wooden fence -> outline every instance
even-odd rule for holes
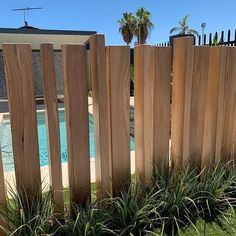
[[[172,167],[176,173],[188,165],[192,168],[203,168],[211,162],[226,161],[234,157],[236,136],[236,47],[223,47],[193,46],[193,37],[175,39],[172,62],[172,47],[160,47],[144,45],[136,46],[134,50],[135,106],[135,160],[137,180],[141,183],[149,185],[151,181],[154,163],[159,170],[166,172]],[[130,51],[128,46],[115,46],[105,47],[105,40],[103,35],[95,35],[90,38],[90,74],[92,82],[95,143],[95,157],[97,192],[100,198],[106,197],[108,193],[116,195],[118,190],[126,188],[131,180],[131,170],[129,143],[130,139],[129,122],[129,87]],[[36,193],[41,195],[41,185],[37,133],[36,111],[33,84],[32,58],[30,45],[12,44],[4,44],[3,48],[8,94],[12,132],[14,161],[17,188],[24,188],[29,198]],[[71,205],[76,204],[85,205],[91,199],[90,178],[90,170],[87,87],[86,50],[84,45],[62,45],[62,68],[63,72],[68,154],[68,174]],[[53,57],[53,44],[41,44],[41,50],[43,82],[47,127],[49,163],[51,187],[54,192],[55,212],[63,212],[62,173],[60,154],[60,147],[55,73]],[[0,160],[0,200],[2,204],[6,202],[5,196],[2,165]]]

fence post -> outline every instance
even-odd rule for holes
[[[73,204],[85,206],[91,198],[90,181],[90,164],[89,141],[89,128],[88,105],[88,93],[87,89],[88,87],[86,61],[86,53],[84,45],[62,45],[62,62],[64,81],[65,109],[66,117],[67,139],[68,162],[69,184],[71,207],[72,209]]]
[[[61,161],[60,138],[59,127],[58,111],[57,102],[56,79],[55,70],[53,44],[42,44],[40,48],[41,52],[41,58],[42,76],[44,95],[44,99],[46,118],[47,133],[48,147],[48,154],[50,177],[50,181],[52,188],[55,207],[54,212],[63,212],[64,205],[63,198],[62,172]]]
[[[153,56],[154,95],[154,113],[153,140],[153,153],[154,163],[159,171],[167,172],[169,168],[169,150],[170,128],[170,107],[171,85],[171,68],[172,52],[171,47],[154,47]]]
[[[183,38],[179,38],[174,40],[173,62],[173,71],[172,94],[172,101],[171,124],[171,149],[172,163],[175,172],[178,172],[187,161],[189,156],[189,143],[190,121],[191,98],[192,90],[192,83],[193,61],[193,37],[185,37]]]
[[[152,178],[153,170],[153,121],[154,123],[153,116],[154,108],[153,101],[154,103],[153,91],[154,87],[153,66],[153,47],[146,45],[136,46],[134,49],[134,83],[135,89],[134,100],[135,110],[134,108],[135,116],[135,161],[136,173],[138,182],[144,184],[149,185]]]
[[[0,205],[2,206],[6,206],[6,193],[4,177],[3,165],[2,161],[2,157],[1,144],[0,146]],[[4,227],[8,226],[7,225],[7,223],[4,218],[3,220],[1,216],[0,218],[0,225],[2,225]],[[0,230],[0,236],[6,236],[5,232],[1,229]]]
[[[129,187],[131,178],[130,165],[130,117],[129,112],[130,102],[129,100],[130,96],[129,92],[130,78],[130,48],[126,46],[121,47],[115,46],[106,47],[106,69],[110,107],[111,135],[111,145],[112,167],[112,175],[113,195],[116,195],[118,191]]]
[[[110,110],[109,109],[110,103],[108,95],[108,90],[106,78],[106,73],[105,42],[104,35],[95,35],[90,37],[89,41],[90,43],[90,69],[92,85],[93,103],[94,126],[95,144],[95,159],[97,194],[99,198],[107,197],[108,193],[112,194],[112,184],[111,180],[112,176],[111,169],[112,165],[111,158],[111,131],[110,133],[111,127],[109,114]]]
[[[193,65],[194,63],[192,78],[192,91],[190,100],[191,106],[190,120],[189,147],[189,165],[192,169],[197,168],[199,171],[201,168],[202,156],[204,129],[205,116],[207,99],[208,74],[209,64],[209,56],[210,46],[194,46],[194,54]]]
[[[3,53],[7,84],[9,104],[12,133],[12,137],[14,160],[17,190],[22,194],[22,187],[27,199],[25,199],[30,205],[33,198],[35,198],[35,194],[41,194],[41,181],[39,159],[37,123],[35,104],[33,69],[32,60],[32,53],[30,45],[24,44],[3,44]]]

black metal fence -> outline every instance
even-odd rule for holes
[[[236,46],[236,28],[235,30],[221,31],[220,33],[218,32],[206,34],[202,35],[204,36],[199,35],[198,37],[195,37],[194,44],[197,45],[203,45],[218,46],[222,45],[229,46]],[[157,44],[157,46],[172,46],[173,40],[173,36],[170,36],[169,40],[170,41]],[[174,38],[178,37],[178,35],[176,35],[175,34]],[[179,35],[181,37],[184,35]]]

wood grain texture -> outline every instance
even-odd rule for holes
[[[58,112],[57,101],[56,84],[56,80],[54,60],[54,53],[52,44],[43,44],[40,46],[41,54],[41,60],[42,76],[44,95],[44,99],[46,118],[47,133],[48,149],[48,154],[50,177],[50,183],[52,188],[54,204],[55,204],[54,212],[58,212],[62,213],[64,208],[63,196],[62,173],[61,161],[60,138],[59,125]]]
[[[83,206],[91,199],[90,181],[90,164],[89,141],[89,128],[88,105],[88,98],[87,87],[88,87],[86,71],[86,53],[84,45],[62,45],[62,62],[64,81],[65,110],[66,116],[67,142],[68,162],[69,184],[71,207],[75,204]]]
[[[135,165],[137,178],[138,181],[147,185],[151,182],[153,171],[153,121],[154,123],[153,114],[154,109],[153,102],[154,98],[153,93],[154,86],[153,65],[153,47],[145,45],[135,47],[134,52],[134,78],[135,92],[134,96],[135,114]]]
[[[116,46],[118,47],[112,46],[114,47],[106,47],[106,66],[107,82],[109,90],[110,104],[111,135],[111,145],[112,167],[112,174],[113,196],[118,191],[123,189],[129,186],[131,178],[130,153],[130,134],[129,99],[130,69],[130,60],[129,62],[130,54],[130,48],[126,46]]]
[[[223,112],[223,106],[222,99],[224,96],[224,78],[225,73],[221,73],[225,71],[226,59],[226,52],[225,47],[211,47],[210,50],[209,65],[208,78],[207,93],[205,113],[204,132],[203,142],[202,161],[202,168],[210,165],[208,164],[214,163],[219,161],[219,153],[217,156],[217,150],[221,150],[222,130],[222,126],[223,122],[222,118]],[[217,139],[221,141],[217,145]],[[219,127],[217,133],[217,126]]]
[[[153,60],[154,66],[154,140],[153,149],[154,163],[159,171],[167,172],[169,168],[169,150],[170,128],[170,113],[171,79],[171,47],[154,47],[154,56]]]
[[[105,44],[104,35],[95,35],[89,38],[90,46],[90,72],[92,84],[93,104],[94,125],[95,147],[95,160],[96,176],[97,194],[99,198],[102,198],[108,196],[108,193],[112,194],[112,184],[111,180],[112,176],[111,170],[112,166],[111,155],[111,140],[110,107],[110,102],[108,94],[108,87],[106,79],[106,65]]]
[[[182,168],[182,166],[187,164],[189,155],[189,149],[190,115],[191,103],[192,83],[193,61],[193,37],[185,37],[183,38],[174,39],[173,56],[173,71],[172,94],[171,124],[171,151],[172,163],[173,167],[176,172]]]
[[[207,99],[208,74],[209,63],[210,47],[206,46],[202,47],[203,46],[195,46],[194,49],[194,62],[193,60],[194,65],[193,69],[192,86],[191,109],[190,121],[189,150],[189,165],[192,169],[196,168],[200,170],[201,166],[203,145],[204,129],[205,115]]]
[[[32,54],[30,45],[24,44],[3,44],[3,52],[7,86],[9,103],[12,137],[14,160],[16,179],[16,184],[19,191],[23,188],[27,195],[28,201],[36,194],[36,192],[40,194],[41,190],[41,183],[39,157],[37,127],[37,123],[35,105],[34,84],[32,60]]]
[[[224,109],[224,125],[223,132],[222,145],[221,156],[222,160],[226,161],[230,159],[235,157],[235,151],[236,139],[234,129],[234,127],[236,123],[235,110],[234,112],[235,107],[236,85],[236,68],[235,64],[236,58],[236,48],[234,47],[228,47],[227,49],[226,70],[225,75],[226,73],[225,84]]]

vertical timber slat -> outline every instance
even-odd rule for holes
[[[49,161],[50,181],[52,187],[54,204],[55,204],[54,212],[63,212],[64,205],[63,200],[62,170],[61,163],[60,139],[59,126],[58,110],[57,103],[56,80],[54,60],[54,53],[52,44],[42,44],[40,48],[41,50],[41,57],[42,77],[44,94],[44,98],[46,118],[47,133]]]
[[[169,163],[169,150],[170,128],[170,111],[171,77],[171,54],[172,52],[170,47],[163,47],[165,48],[158,47],[154,47],[153,64],[154,62],[154,124],[154,138],[153,151],[154,163],[160,172],[162,169],[165,173],[168,171]]]
[[[130,65],[130,50],[128,46],[119,47],[113,46],[115,47],[106,47],[106,65],[107,81],[109,86],[110,108],[111,132],[111,144],[112,166],[112,176],[113,194],[115,195],[118,191],[123,189],[129,185],[131,180],[130,153],[130,126],[129,107],[129,103]]]
[[[222,153],[222,160],[225,161],[229,160],[231,158],[235,157],[235,153],[236,137],[234,137],[234,131],[233,133],[234,126],[236,123],[236,119],[234,116],[235,112],[234,111],[235,106],[236,90],[236,68],[235,64],[236,58],[236,47],[228,47],[227,49],[226,70],[225,86],[224,109],[224,127],[223,131],[222,150],[221,155]]]
[[[192,82],[193,60],[193,41],[192,37],[185,37],[185,38],[174,39],[173,65],[172,99],[171,126],[171,151],[172,163],[175,172],[178,172],[187,161],[189,156],[189,149],[190,115],[191,104]]]
[[[223,139],[224,119],[225,118],[224,115],[225,111],[224,104],[226,93],[225,89],[226,71],[227,51],[227,47],[221,47],[220,61],[219,68],[219,87],[218,106],[216,134],[216,138],[215,157],[215,163],[219,163],[221,159],[222,143]]]
[[[153,109],[154,111],[153,100],[154,79],[153,74],[153,47],[145,45],[135,47],[134,52],[135,56],[134,59],[134,79],[135,93],[134,95],[135,115],[135,165],[137,178],[138,182],[148,185],[152,179],[153,169]]]
[[[112,194],[112,186],[111,177],[112,179],[111,168],[112,163],[111,160],[111,147],[110,116],[109,118],[110,111],[109,107],[110,103],[108,95],[108,90],[106,78],[106,63],[105,46],[105,42],[104,35],[95,35],[90,37],[89,41],[90,43],[90,72],[92,84],[93,102],[94,127],[95,143],[95,160],[96,176],[97,194],[99,198],[106,197],[108,193]]]
[[[217,141],[222,135],[219,133],[217,133],[217,122],[219,125],[223,124],[223,120],[219,117],[222,117],[222,107],[221,102],[224,95],[222,89],[222,71],[225,71],[225,67],[226,55],[224,52],[226,51],[224,47],[210,47],[209,68],[208,75],[207,96],[205,112],[204,135],[203,140],[202,163],[202,168],[212,163],[218,163],[217,152]],[[221,147],[221,141],[219,145]]]
[[[16,179],[16,184],[19,191],[23,188],[27,195],[29,201],[36,193],[41,194],[41,183],[39,157],[37,127],[37,122],[35,105],[34,84],[32,58],[32,53],[30,45],[24,44],[3,44],[3,51],[5,68],[9,103],[10,116],[12,132],[13,151]]]
[[[72,208],[74,203],[84,206],[89,202],[91,197],[90,184],[90,165],[89,142],[88,96],[87,89],[88,87],[86,61],[86,51],[84,45],[62,45],[62,62],[64,81],[65,110],[66,116],[67,139],[68,161],[69,185],[71,206]]]
[[[192,81],[192,89],[191,104],[190,127],[190,133],[189,140],[191,140],[189,143],[190,147],[189,152],[189,164],[192,169],[196,168],[200,170],[201,166],[202,159],[203,139],[204,133],[205,111],[206,104],[207,98],[208,73],[209,63],[209,55],[210,47],[206,46],[202,47],[194,47],[194,63]]]

